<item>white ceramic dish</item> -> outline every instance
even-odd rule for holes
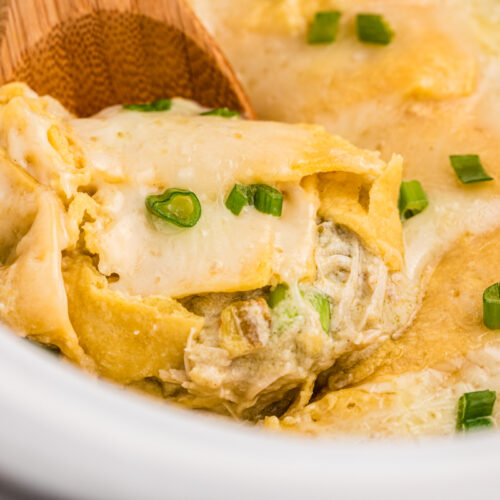
[[[362,443],[301,438],[275,434],[155,402],[94,379],[22,340],[0,326],[0,478],[31,492],[44,493],[48,498],[83,499],[239,499],[358,499],[375,498],[384,500],[496,498],[498,491],[500,434],[477,435],[463,439],[435,439],[417,443],[395,441]]]

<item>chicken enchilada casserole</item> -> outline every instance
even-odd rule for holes
[[[88,118],[76,118],[51,96],[40,96],[21,82],[0,87],[0,319],[21,336],[56,351],[90,373],[180,405],[254,422],[266,428],[311,434],[381,436],[453,433],[457,430],[492,428],[496,422],[495,391],[500,389],[500,260],[497,249],[500,236],[500,128],[496,117],[500,107],[500,9],[492,2],[276,0],[240,2],[192,0],[192,6],[212,31],[243,80],[261,120],[248,120],[228,108],[210,109],[180,97],[112,106]]]

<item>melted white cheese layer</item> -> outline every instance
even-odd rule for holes
[[[164,113],[139,113],[116,107],[105,110],[94,118],[73,120],[71,124],[81,139],[85,155],[92,165],[97,192],[94,197],[101,207],[101,216],[94,222],[85,224],[86,242],[90,250],[99,254],[99,269],[104,275],[118,274],[120,278],[111,287],[128,293],[142,295],[159,294],[177,297],[206,292],[228,292],[248,290],[264,286],[273,281],[298,281],[314,272],[314,250],[316,242],[316,195],[298,186],[303,173],[293,169],[298,141],[307,142],[310,132],[299,128],[290,136],[286,125],[276,133],[271,124],[246,122],[242,133],[239,120],[197,116],[203,108],[182,99],[174,99],[172,111]],[[195,227],[179,228],[148,214],[145,208],[145,200],[148,195],[160,193],[170,187],[189,189],[197,194],[202,207],[202,215]],[[284,193],[283,213],[279,218],[264,214],[249,206],[245,207],[239,216],[233,215],[225,206],[225,200],[235,182],[246,184],[261,182],[273,184]],[[273,148],[262,139],[271,134],[273,138]],[[245,147],[240,146],[244,137]]]
[[[465,189],[460,193],[436,193],[429,197],[429,206],[420,214],[410,219],[403,224],[403,232],[405,247],[406,270],[409,278],[417,281],[428,264],[433,264],[464,234],[479,234],[491,230],[500,225],[500,196],[478,197],[476,192]]]
[[[219,197],[212,202],[205,195],[200,197],[203,212],[199,222],[192,228],[179,228],[152,217],[145,211],[144,200],[149,193],[147,188],[115,186],[110,185],[97,193],[108,217],[86,225],[87,245],[99,253],[99,270],[106,275],[116,273],[121,277],[111,287],[133,294],[145,295],[160,294],[176,297],[198,293],[218,291],[240,291],[266,285],[271,268],[285,281],[295,280],[307,271],[315,246],[315,225],[316,202],[314,197],[298,186],[283,186],[286,200],[282,217],[278,218],[263,214],[250,207],[245,207],[239,216],[235,216],[225,207],[223,198]]]

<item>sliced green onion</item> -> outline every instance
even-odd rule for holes
[[[415,180],[403,181],[401,184],[398,204],[400,215],[402,219],[408,219],[422,212],[428,205],[427,197],[419,181]]]
[[[307,42],[310,44],[322,44],[334,42],[337,36],[339,24],[339,20],[341,16],[341,13],[337,11],[323,11],[316,13],[308,33],[308,37]]]
[[[285,283],[281,284],[278,284],[276,287],[272,288],[268,297],[267,302],[270,308],[274,308],[281,302],[286,298],[289,288],[289,286]]]
[[[494,427],[494,423],[492,417],[483,417],[479,418],[465,421],[462,426],[462,430],[467,431],[473,431],[482,430]]]
[[[168,222],[180,227],[192,227],[199,221],[201,214],[201,205],[196,195],[192,192],[184,189],[171,188],[159,195],[151,195],[146,198],[146,207],[152,214]]]
[[[282,215],[283,196],[281,192],[270,186],[263,184],[257,184],[252,186],[254,190],[255,188],[254,202],[256,209],[263,213],[272,215],[278,217]]]
[[[234,215],[239,215],[241,211],[245,205],[253,205],[254,201],[254,191],[252,187],[239,184],[235,184],[226,200],[225,205]]]
[[[357,14],[357,32],[359,40],[363,42],[385,45],[390,43],[394,35],[394,33],[388,24],[380,14]]]
[[[217,108],[212,110],[200,113],[201,116],[217,116],[227,118],[235,117],[236,116],[240,116],[240,112],[226,108]]]
[[[452,155],[449,157],[452,166],[456,174],[462,183],[466,184],[493,180],[493,178],[487,174],[482,165],[478,155]]]
[[[491,416],[496,399],[496,391],[482,390],[463,394],[460,398],[458,403],[457,422],[457,429],[462,430],[468,421]]]
[[[171,109],[171,100],[166,98],[162,99],[158,99],[153,101],[149,103],[137,104],[133,104],[123,105],[123,108],[128,110],[144,112],[148,112],[165,111]]]
[[[305,295],[307,299],[318,313],[319,315],[320,323],[324,331],[328,334],[330,330],[331,314],[330,303],[326,295],[318,292],[310,292]]]
[[[235,184],[225,203],[227,208],[234,214],[238,216],[245,205],[255,205],[256,209],[264,213],[279,217],[282,213],[283,195],[276,189],[270,186],[262,184],[256,184],[248,186]]]
[[[500,282],[487,287],[483,294],[483,321],[486,327],[493,330],[500,329]]]
[[[330,303],[326,295],[319,292],[311,291],[306,291],[300,290],[301,295],[307,300],[318,313],[321,326],[326,333],[330,333],[331,313]],[[272,288],[267,299],[267,303],[271,309],[275,309],[278,305],[287,299],[289,295],[289,286],[285,282]],[[289,317],[288,319],[291,320],[297,316],[299,311],[294,307],[289,307],[286,311]]]

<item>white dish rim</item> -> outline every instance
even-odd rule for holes
[[[351,440],[316,439],[275,433],[178,408],[137,395],[113,385],[93,378],[66,362],[59,361],[0,326],[0,477],[51,497],[92,499],[183,498],[191,499],[230,498],[244,499],[367,498],[400,499],[403,493],[406,499],[452,497],[458,499],[490,493],[494,498],[500,465],[500,434],[479,434],[460,439],[436,438],[416,442],[397,440],[359,443]]]

